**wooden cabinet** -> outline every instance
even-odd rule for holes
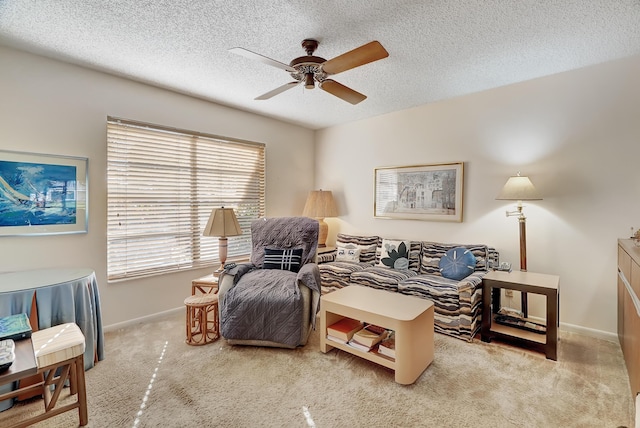
[[[640,394],[640,302],[639,298],[640,294],[640,247],[636,247],[632,240],[618,240],[618,280],[617,284],[618,296],[618,335],[629,377],[632,395]]]

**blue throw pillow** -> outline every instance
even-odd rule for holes
[[[439,264],[440,272],[443,277],[454,280],[461,280],[468,276],[475,271],[476,261],[475,257],[469,249],[462,247],[457,247],[446,252],[446,254],[440,259]]]
[[[302,259],[303,249],[275,249],[265,248],[265,254],[263,266],[264,269],[273,269],[288,270],[294,272],[298,272],[302,264]]]

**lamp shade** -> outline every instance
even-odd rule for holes
[[[317,218],[334,217],[338,215],[334,199],[331,191],[316,190],[309,192],[303,212],[303,215],[307,217]]]
[[[510,177],[499,194],[496,198],[498,200],[515,200],[519,201],[526,200],[541,200],[542,198],[534,186],[529,178],[525,176],[521,176],[519,175]]]
[[[242,231],[232,208],[226,208],[222,207],[213,209],[203,232],[203,236],[223,237],[236,236],[241,235]]]

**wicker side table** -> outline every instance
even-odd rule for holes
[[[194,295],[198,292],[205,294],[210,293],[216,294],[218,290],[218,277],[215,277],[212,273],[203,277],[192,280],[192,295]]]
[[[218,294],[201,294],[189,296],[183,301],[186,306],[186,343],[190,345],[202,345],[213,342],[219,338],[218,303]]]

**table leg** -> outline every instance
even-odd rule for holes
[[[493,313],[498,313],[498,312],[501,307],[501,290],[502,289],[498,288],[489,287],[491,295],[492,314]]]
[[[497,302],[499,306],[499,293],[500,289],[494,290],[487,282],[483,282],[483,299],[482,303],[483,305],[481,327],[481,340],[484,342],[491,342],[489,335],[493,313],[491,307],[492,300],[495,308],[496,300],[496,296],[495,291],[498,291]],[[489,294],[492,294],[491,299],[487,298]]]
[[[547,294],[547,300],[546,304],[547,308],[546,339],[545,352],[547,359],[557,360],[558,327],[559,320],[558,313],[558,295],[556,292]]]
[[[34,332],[38,330],[39,321],[38,316],[36,296],[36,291],[34,293],[31,305],[31,310],[29,318],[29,321]],[[18,388],[24,388],[33,385],[35,385],[43,381],[43,374],[37,374],[32,376],[24,378],[19,381]],[[38,390],[30,390],[19,395],[15,398],[19,401],[25,400],[41,395]]]

